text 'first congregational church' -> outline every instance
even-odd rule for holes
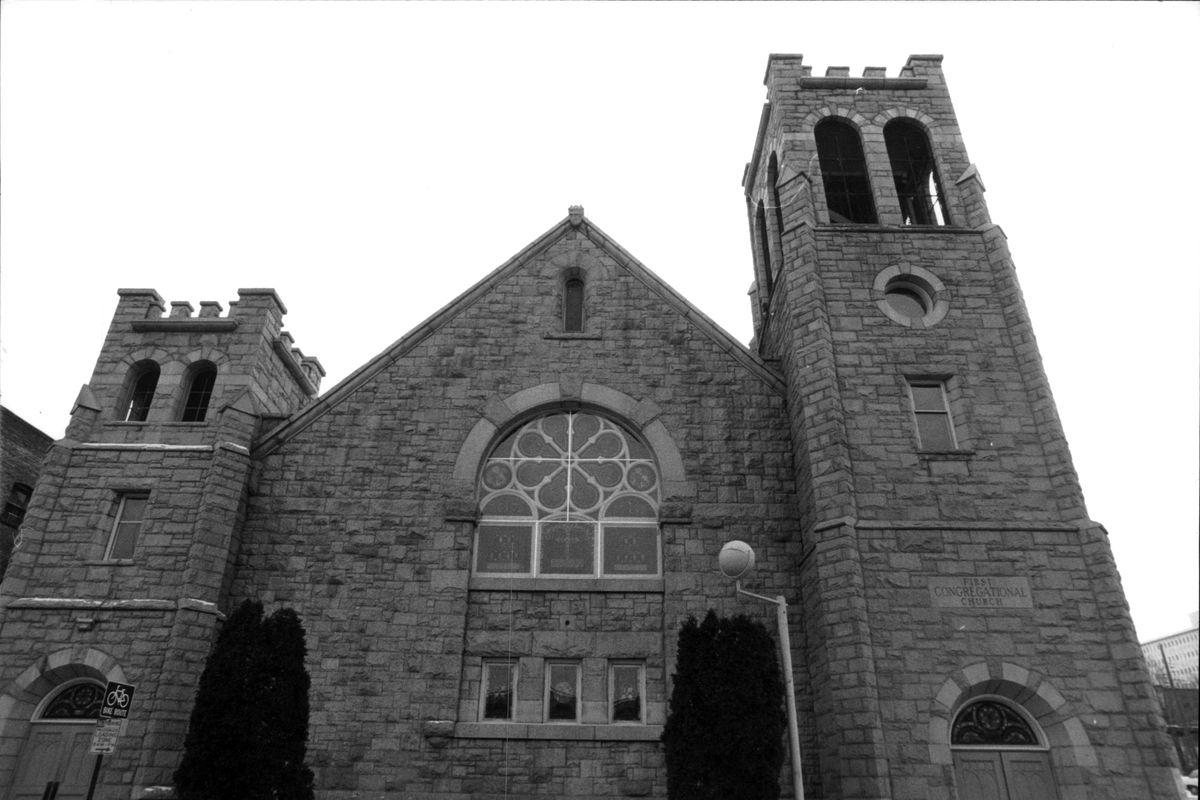
[[[42,468],[0,596],[0,797],[41,799],[47,782],[59,782],[58,798],[83,797],[93,762],[87,752],[102,687],[110,680],[136,685],[138,712],[99,777],[98,798],[140,798],[148,787],[168,784],[178,764],[198,677],[224,616],[246,597],[297,610],[307,630],[312,685],[309,760],[325,800],[666,797],[662,734],[680,623],[709,609],[769,618],[770,609],[743,602],[714,566],[723,543],[744,539],[758,552],[754,590],[788,597],[805,790],[807,798],[1013,800],[1172,797],[1171,757],[1103,527],[1089,520],[1001,229],[989,220],[980,175],[968,159],[937,56],[912,56],[897,76],[833,68],[818,78],[793,54],[768,58],[767,98],[744,179],[754,257],[752,346],[736,342],[575,208],[517,255],[322,396],[322,368],[282,331],[284,305],[272,289],[242,289],[235,303],[170,306],[150,289],[124,289],[94,372]]]

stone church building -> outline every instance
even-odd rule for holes
[[[223,619],[244,597],[296,609],[306,626],[312,684],[309,753],[320,799],[336,800],[466,800],[667,797],[662,735],[680,624],[713,608],[774,622],[771,607],[741,597],[715,566],[721,545],[737,538],[754,546],[759,564],[745,588],[788,598],[804,795],[832,800],[1066,800],[1173,797],[1172,758],[1103,527],[1088,517],[1001,228],[989,219],[980,174],[969,161],[937,56],[913,55],[896,76],[834,68],[816,77],[796,54],[768,58],[767,98],[743,180],[755,272],[750,295],[755,334],[749,348],[730,337],[577,208],[458,298],[321,395],[322,366],[281,330],[286,307],[272,289],[242,289],[233,303],[169,304],[151,289],[123,289],[93,374],[78,396],[65,437],[46,456],[0,596],[0,799],[84,798],[95,761],[88,748],[107,680],[135,686],[127,728],[99,771],[96,799],[151,797],[177,767],[199,673]],[[789,758],[779,783],[792,796]]]

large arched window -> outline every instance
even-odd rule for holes
[[[138,362],[131,368],[122,397],[122,401],[118,407],[118,419],[130,422],[146,421],[153,400],[160,374],[158,363],[148,360]]]
[[[662,574],[657,516],[660,486],[659,474],[649,448],[617,423],[589,411],[561,411],[538,417],[503,438],[486,460],[479,481],[480,511],[473,570],[480,575],[559,577],[648,578]]]
[[[884,128],[884,136],[904,224],[911,225],[943,225],[950,224],[931,147],[924,131],[913,121],[906,119],[893,119]]]
[[[201,422],[205,420],[217,375],[217,367],[210,362],[204,361],[191,365],[184,383],[185,389],[179,416],[180,420],[184,422]]]
[[[831,117],[821,121],[815,128],[815,135],[826,198],[831,222],[873,224],[877,222],[875,207],[868,178],[866,160],[858,131],[846,121]]]

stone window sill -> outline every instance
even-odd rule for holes
[[[658,741],[662,735],[663,725],[615,725],[557,724],[550,723],[540,724],[489,722],[459,722],[454,725],[453,737],[461,739],[516,739],[539,740],[606,741]]]
[[[925,450],[920,450],[917,455],[923,460],[947,460],[964,461],[972,459],[977,453],[973,450],[955,450],[947,451]]]
[[[603,335],[594,333],[572,333],[548,332],[544,334],[544,339],[555,340],[601,340]]]
[[[86,566],[135,566],[137,562],[133,559],[95,559],[83,561]]]
[[[538,592],[559,591],[582,592],[639,592],[660,594],[664,592],[664,581],[662,577],[650,578],[552,578],[471,576],[468,589],[478,591],[534,591]]]

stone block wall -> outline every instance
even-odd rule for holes
[[[798,598],[796,516],[786,419],[779,379],[734,344],[671,307],[678,300],[584,221],[492,276],[478,294],[459,299],[452,315],[398,343],[348,385],[333,389],[302,427],[292,421],[273,437],[249,504],[233,597],[258,596],[270,605],[291,605],[301,614],[308,633],[313,690],[310,751],[324,797],[487,797],[504,791],[527,797],[663,796],[666,781],[658,737],[665,712],[678,628],[686,618],[716,606],[722,613],[748,613],[774,628],[772,608],[739,601],[714,566],[721,543],[739,537],[757,547],[762,568],[751,583],[756,590]],[[495,440],[531,414],[576,404],[611,414],[637,435],[657,425],[677,448],[684,480],[674,481],[662,509],[663,576],[642,589],[585,585],[543,590],[530,578],[506,588],[470,576],[476,487],[455,472],[477,425],[495,425]],[[524,676],[517,693],[525,708],[515,727],[478,721],[481,659],[492,654],[520,658]],[[584,671],[584,720],[576,726],[540,723],[543,661],[555,657],[579,659]],[[648,726],[607,725],[603,671],[610,658],[645,659]],[[585,277],[585,332],[562,336],[559,285],[564,269],[581,270]],[[797,683],[807,687],[804,662],[797,664]],[[802,640],[803,628],[794,614],[793,641]]]

